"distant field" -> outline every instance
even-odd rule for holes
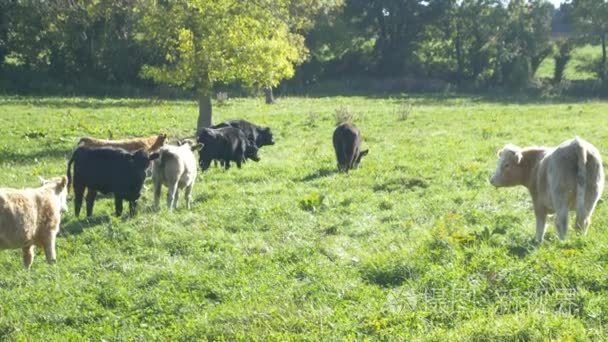
[[[98,199],[92,220],[74,218],[72,200],[57,243],[57,265],[47,266],[39,249],[31,271],[22,271],[20,250],[0,251],[0,336],[9,340],[203,340],[207,339],[340,340],[364,339],[457,341],[602,340],[607,338],[608,304],[608,206],[600,202],[587,237],[579,237],[570,228],[567,242],[559,242],[551,222],[544,245],[533,245],[534,218],[525,188],[494,190],[487,181],[496,164],[496,150],[509,142],[522,145],[554,145],[579,134],[595,144],[608,159],[608,102],[527,103],[459,97],[406,96],[389,98],[345,97],[309,98],[284,98],[271,107],[256,99],[235,99],[215,110],[215,121],[231,118],[245,118],[273,128],[277,144],[260,150],[261,161],[226,171],[214,168],[198,176],[192,210],[152,212],[152,186],[149,181],[136,218],[113,218],[112,199]],[[0,102],[0,186],[23,187],[37,185],[37,176],[65,175],[67,159],[78,138],[84,135],[124,137],[164,132],[181,137],[191,134],[197,110],[193,102],[1,97]],[[331,139],[335,109],[341,106],[349,107],[370,151],[358,171],[337,175]],[[407,119],[403,119],[406,102],[413,105]]]
[[[575,49],[572,54],[572,58],[568,64],[565,71],[564,78],[567,80],[581,80],[596,79],[597,75],[580,69],[582,65],[587,65],[587,61],[592,60],[601,56],[601,46],[596,46],[586,45],[586,46]],[[554,74],[555,62],[552,57],[547,57],[540,66],[536,74],[537,77],[546,78],[553,78]]]

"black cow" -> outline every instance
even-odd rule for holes
[[[121,216],[123,209],[123,200],[129,201],[130,215],[135,214],[137,204],[150,162],[159,157],[158,153],[149,154],[143,150],[130,153],[122,149],[106,147],[99,148],[79,147],[74,151],[68,165],[67,173],[69,183],[73,183],[75,198],[75,215],[79,216],[85,189],[87,187],[86,206],[87,217],[92,216],[93,206],[98,191],[104,194],[113,193],[115,200],[115,212],[117,216]],[[72,163],[74,175],[72,180],[71,169]]]
[[[226,121],[211,127],[212,128],[232,127],[237,128],[243,131],[249,140],[253,141],[258,148],[268,145],[274,145],[275,143],[271,129],[268,127],[264,127],[258,126],[252,123],[245,120],[239,119],[241,120],[232,120]]]
[[[367,154],[368,150],[361,151],[361,135],[357,127],[349,123],[343,123],[337,126],[333,134],[333,143],[336,154],[338,165],[338,171],[347,172],[351,169],[357,168],[363,156]]]
[[[199,161],[202,171],[208,170],[212,160],[221,160],[225,169],[229,169],[230,165],[230,161],[236,162],[238,169],[247,159],[251,159],[257,162],[260,160],[257,154],[258,148],[252,141],[248,140],[245,134],[242,130],[232,127],[224,127],[216,129],[208,128],[204,128],[198,133],[197,141],[203,144],[203,148],[199,150]]]

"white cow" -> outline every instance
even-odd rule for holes
[[[159,209],[159,204],[162,184],[168,187],[167,199],[167,205],[170,210],[176,208],[179,195],[177,189],[185,189],[186,206],[189,210],[191,206],[191,193],[197,174],[197,166],[195,157],[193,151],[199,149],[202,145],[193,143],[190,141],[186,141],[178,146],[172,145],[166,145],[159,149],[160,157],[154,162],[152,176],[154,186],[155,208]]]
[[[53,264],[56,260],[56,236],[59,231],[61,217],[60,211],[67,211],[67,177],[63,176],[47,180],[41,179],[43,185],[39,188],[21,189],[0,188],[0,249],[12,249],[21,248],[23,252],[23,263],[25,268],[29,269],[32,263],[34,255],[34,246],[43,247],[48,262]]]
[[[560,239],[565,239],[567,231],[569,210],[576,210],[576,228],[586,234],[587,228],[591,221],[591,216],[604,188],[604,172],[600,153],[594,146],[579,137],[566,141],[556,148],[536,147],[521,148],[513,145],[507,145],[498,152],[499,159],[496,171],[489,182],[496,187],[505,187],[522,185],[528,188],[532,198],[536,220],[536,242],[542,242],[546,228],[546,218],[548,213],[556,213],[556,227]]]

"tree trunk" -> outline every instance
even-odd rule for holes
[[[212,110],[211,95],[211,91],[207,90],[199,91],[198,100],[199,110],[199,114],[197,124],[197,131],[203,128],[212,126]]]
[[[602,58],[600,68],[600,77],[603,84],[606,80],[606,64],[607,60],[606,43],[606,34],[603,34],[601,38],[602,48]]]
[[[264,87],[265,99],[266,104],[273,104],[275,101],[273,93],[272,87],[266,87],[265,89]]]

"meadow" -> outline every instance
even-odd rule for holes
[[[587,236],[578,236],[570,226],[567,241],[559,242],[551,219],[544,244],[533,244],[534,218],[529,197],[525,188],[494,189],[487,182],[496,164],[496,151],[507,143],[525,145],[555,145],[578,134],[593,143],[608,157],[608,102],[569,100],[516,100],[448,95],[402,95],[390,97],[348,97],[282,98],[273,106],[264,105],[262,99],[230,99],[224,106],[215,105],[214,121],[241,117],[272,128],[277,144],[260,150],[261,161],[225,171],[215,167],[197,177],[192,210],[167,211],[163,200],[160,212],[152,210],[152,183],[147,181],[137,216],[114,218],[111,198],[98,199],[92,219],[75,218],[71,199],[57,241],[57,265],[47,265],[39,248],[30,272],[22,270],[20,249],[0,251],[0,336],[7,340],[297,340],[343,340],[364,339],[446,341],[602,340],[608,338],[608,207],[600,201]],[[65,174],[67,160],[79,137],[87,135],[118,138],[167,132],[172,138],[192,136],[197,112],[195,102],[125,99],[0,97],[0,187],[37,187],[38,178]],[[363,133],[365,147],[371,149],[358,170],[345,174],[338,174],[331,139],[337,112],[350,116]]]
[[[593,80],[598,77],[587,67],[592,61],[601,59],[601,46],[587,45],[575,48],[572,52],[572,56],[564,71],[564,79],[573,81],[580,80]],[[541,78],[553,79],[554,75],[555,62],[553,58],[549,57],[542,62],[537,71],[535,76]]]

